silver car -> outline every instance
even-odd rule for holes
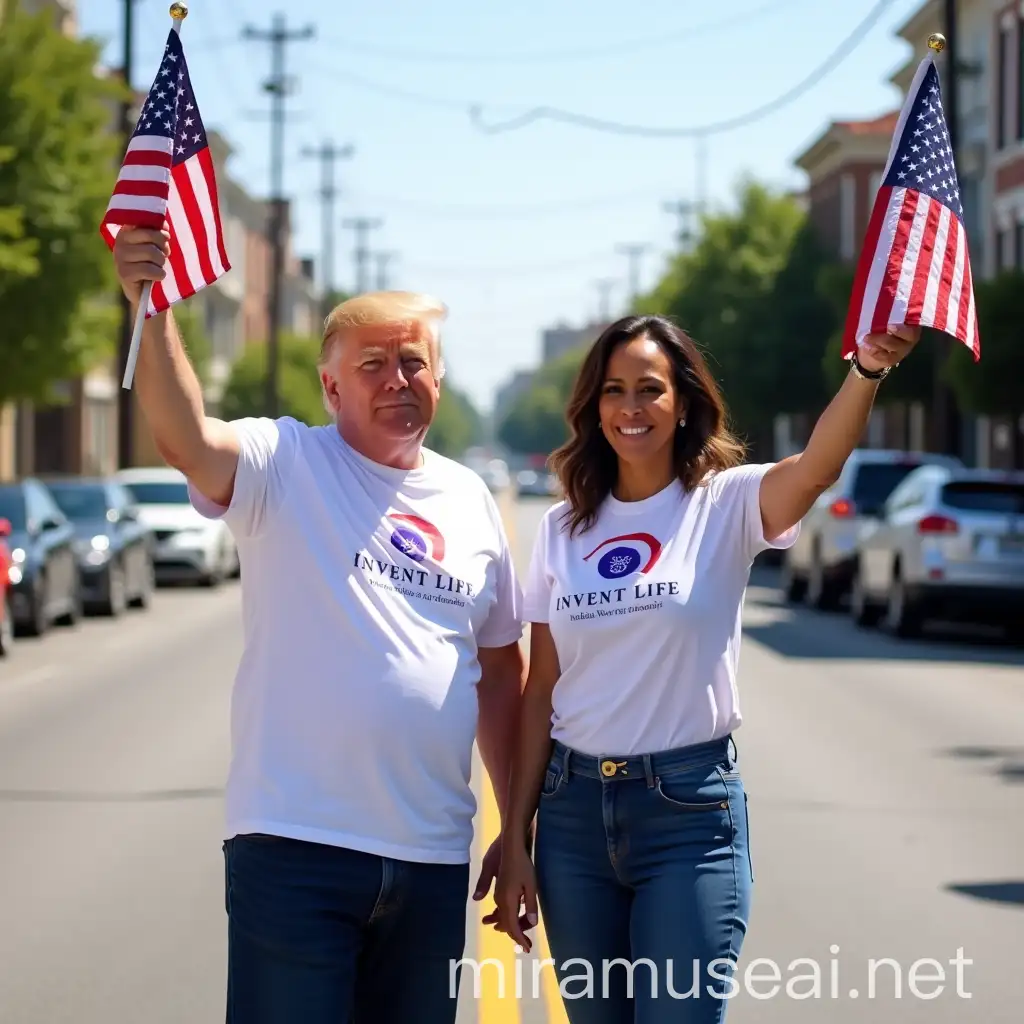
[[[861,625],[871,625],[882,619],[887,629],[901,636],[916,635],[927,618],[966,619],[996,623],[1024,622],[1024,474],[929,465],[910,474],[888,499],[881,518],[865,524],[860,533],[850,604],[852,617]]]
[[[863,526],[876,518],[891,493],[911,473],[923,465],[962,466],[961,460],[945,455],[886,449],[856,449],[849,457],[837,482],[819,498],[802,522],[801,533],[793,547],[786,551],[783,563],[782,585],[787,601],[805,600],[813,606],[822,609],[837,608],[848,593],[854,574],[857,539]]]

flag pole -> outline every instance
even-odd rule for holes
[[[135,367],[147,312],[150,301],[153,283],[147,281],[143,287],[137,312],[122,383],[122,389],[131,390]],[[182,2],[175,2],[170,5],[169,14],[172,19],[172,29],[180,35],[182,23],[189,13],[187,5]]]

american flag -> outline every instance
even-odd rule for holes
[[[230,270],[222,229],[215,171],[178,31],[170,30],[161,64],[129,144],[99,232],[112,250],[120,227],[133,226],[159,230],[167,223],[171,237],[166,279],[153,285],[147,317],[162,311],[213,283]]]
[[[888,160],[869,223],[855,277],[843,340],[843,358],[852,358],[858,343],[871,333],[885,333],[890,325],[917,325],[937,329],[958,339],[972,351],[976,362],[981,354],[970,261],[957,173],[941,100],[940,79],[931,53],[920,64],[898,120]]]

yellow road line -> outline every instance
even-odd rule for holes
[[[495,931],[492,926],[480,923],[478,947],[480,990],[478,1021],[482,1024],[520,1024],[519,1004],[516,993],[516,946],[506,934]],[[500,832],[500,815],[489,779],[483,772],[481,778],[479,833],[481,846],[484,851]],[[479,908],[481,919],[493,903],[486,899]],[[472,976],[466,978],[470,985],[476,984]]]
[[[546,1012],[547,1024],[569,1024],[558,984],[558,980],[552,962],[547,938],[544,929],[542,917],[536,930],[536,946],[538,955],[544,963],[543,968],[543,995]]]
[[[492,927],[480,925],[478,951],[481,964],[481,994],[479,1020],[482,1024],[519,1024],[520,1009],[516,994],[516,958],[515,947],[507,935],[495,932]],[[569,1024],[552,964],[542,918],[534,932],[534,948],[540,961],[546,1024]],[[484,849],[500,831],[500,816],[489,781],[482,775],[483,791],[480,796],[480,839]],[[517,542],[516,499],[510,488],[499,496],[499,505],[510,547],[514,550]],[[520,965],[523,991],[531,995],[535,989],[536,965],[525,960]],[[504,999],[500,990],[500,977],[505,979]],[[487,911],[481,906],[481,917]]]

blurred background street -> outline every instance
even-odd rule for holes
[[[857,629],[845,616],[787,605],[779,588],[779,570],[757,567],[747,601],[742,669],[746,722],[736,739],[749,790],[756,891],[745,963],[764,956],[779,966],[782,993],[760,1002],[741,994],[730,1011],[738,1022],[858,1021],[957,1023],[970,1019],[1009,1024],[1018,1021],[1024,838],[1024,648],[985,637],[959,637],[942,628],[934,638],[907,641]],[[220,844],[221,790],[226,769],[229,689],[240,651],[239,587],[231,581],[212,593],[185,587],[160,588],[150,609],[126,624],[96,620],[20,645],[0,684],[0,965],[0,1019],[6,1024],[110,1024],[146,1018],[148,1024],[221,1019],[225,931]],[[507,998],[501,999],[496,968],[483,967],[477,995],[469,976],[459,1020],[465,1024],[538,1024],[563,1020],[548,968],[535,986],[527,963],[520,1000],[515,998],[512,944],[480,928],[481,905],[469,904],[467,957],[497,957],[506,964]],[[519,566],[523,568],[546,499],[504,499]],[[796,958],[812,958],[821,968],[821,998],[798,1001],[784,994]],[[933,1000],[915,998],[908,985],[912,964],[929,957],[944,965],[944,992]],[[903,998],[896,999],[893,967],[878,969],[874,997],[868,998],[868,959],[892,958],[899,966]],[[491,840],[497,821],[492,799],[484,792],[477,821],[479,843]],[[957,998],[953,965],[959,949],[971,963],[962,968],[967,1001]],[[918,967],[920,993],[936,992],[935,970]],[[757,967],[753,991],[771,992],[771,970]],[[833,996],[832,963],[838,965],[839,987]]]
[[[324,314],[353,293],[392,288],[431,292],[447,304],[444,386],[428,446],[476,470],[499,500],[523,571],[542,512],[559,494],[546,459],[567,437],[565,408],[585,352],[609,323],[624,314],[664,313],[686,328],[704,350],[753,463],[798,454],[848,369],[839,349],[857,266],[907,93],[934,32],[947,39],[936,59],[948,138],[937,139],[969,249],[982,358],[933,329],[879,388],[869,423],[842,475],[809,513],[793,550],[755,565],[747,600],[740,682],[745,723],[736,740],[749,792],[756,899],[741,970],[754,970],[730,1011],[729,1024],[1020,1023],[1024,909],[1024,6],[999,0],[744,0],[737,10],[679,1],[527,0],[500,8],[454,0],[423,6],[294,0],[283,10],[229,0],[193,4],[181,34],[194,103],[190,142],[213,166],[229,270],[173,310],[211,415],[327,421],[315,367]],[[164,466],[135,392],[121,387],[133,325],[98,229],[135,127],[148,112],[171,24],[166,3],[142,0],[0,0],[0,1024],[165,1024],[223,1019],[225,931],[220,829],[230,689],[240,652],[240,566],[232,534],[191,510],[182,474]],[[463,986],[459,1024],[551,1024],[566,1019],[548,968],[535,980],[505,939],[478,926],[485,907],[469,905],[466,957],[492,962]],[[497,832],[497,809],[478,772],[478,846]]]

